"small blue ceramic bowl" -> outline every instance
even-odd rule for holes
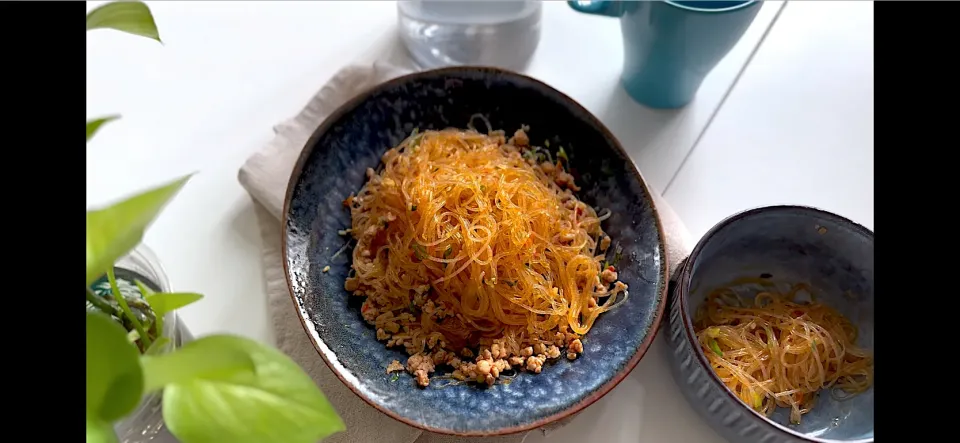
[[[566,95],[530,77],[491,68],[457,67],[414,73],[383,83],[346,103],[323,122],[308,141],[294,169],[288,186],[283,219],[284,265],[293,300],[307,332],[321,356],[337,376],[362,399],[393,418],[424,430],[455,435],[493,435],[515,433],[539,427],[573,414],[600,398],[622,380],[642,357],[655,336],[666,302],[667,262],[662,229],[650,192],[633,163],[611,133],[590,113]],[[484,114],[495,128],[512,132],[528,124],[530,138],[538,145],[549,138],[551,150],[563,145],[582,191],[577,194],[588,204],[610,209],[612,214],[604,223],[605,230],[623,249],[618,277],[629,286],[629,300],[600,317],[584,339],[585,354],[574,361],[562,359],[545,367],[540,374],[521,373],[508,383],[482,388],[471,385],[419,388],[406,373],[397,380],[384,372],[391,360],[407,361],[402,350],[387,349],[358,312],[362,298],[349,296],[343,287],[350,267],[350,252],[331,258],[346,242],[337,232],[351,225],[350,215],[340,202],[363,186],[366,168],[377,168],[382,154],[417,128],[421,130],[466,126],[474,114]]]
[[[840,402],[823,392],[810,413],[803,415],[800,425],[789,425],[787,408],[778,409],[769,419],[746,405],[724,386],[713,371],[696,340],[691,318],[709,291],[742,277],[769,278],[774,282],[790,284],[804,282],[812,285],[820,301],[838,310],[859,328],[858,345],[873,352],[874,310],[874,233],[843,217],[813,208],[796,206],[771,206],[742,212],[719,223],[702,238],[686,261],[671,292],[668,321],[671,364],[674,376],[687,400],[719,433],[732,442],[744,443],[849,442],[866,443],[874,441],[874,388]]]

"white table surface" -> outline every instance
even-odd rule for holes
[[[873,153],[874,149],[873,1],[839,1],[821,2],[795,1],[789,3],[719,112],[664,195],[685,222],[694,237],[698,238],[714,224],[727,216],[752,207],[779,204],[798,204],[814,206],[840,214],[872,229],[874,221]]]
[[[293,115],[332,74],[346,63],[376,59],[407,63],[395,40],[396,15],[394,2],[163,2],[149,2],[165,45],[110,31],[90,31],[87,42],[87,116],[121,113],[123,118],[106,126],[88,146],[87,202],[92,207],[195,170],[199,172],[146,235],[176,289],[203,292],[207,298],[181,311],[195,335],[226,331],[270,342],[259,256],[260,241],[250,199],[235,179],[242,162],[272,136],[271,125]],[[706,79],[694,103],[680,111],[651,111],[631,101],[616,83],[622,59],[620,33],[615,19],[582,15],[557,2],[545,3],[542,41],[527,72],[573,97],[605,122],[628,150],[650,184],[664,194],[697,237],[722,217],[742,209],[769,203],[813,204],[846,215],[872,228],[873,211],[872,4],[862,2],[767,2],[741,41]],[[722,442],[681,398],[667,370],[660,338],[626,381],[563,428],[546,437],[533,433],[525,441],[574,442],[597,437],[611,442]],[[575,56],[575,68],[559,69]]]

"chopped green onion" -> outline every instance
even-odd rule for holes
[[[723,353],[719,347],[717,341],[711,338],[712,339],[708,340],[708,345],[713,352],[719,356],[723,357]]]
[[[613,261],[611,265],[616,267],[622,257],[622,248],[619,243],[619,240],[615,246],[615,256]]]
[[[607,164],[603,164],[601,167],[601,172],[605,177],[609,177],[613,175],[614,175],[614,173],[612,169]]]
[[[453,250],[452,245],[448,245],[443,255],[444,259],[448,259],[450,255],[452,255]]]
[[[557,155],[558,159],[563,159],[568,165],[569,163],[569,159],[567,155],[567,154],[562,146],[560,146]]]
[[[419,134],[419,128],[414,128],[414,129],[411,133],[410,137],[412,138],[411,141],[411,147],[415,150],[419,145],[422,139],[422,134]]]
[[[417,204],[416,206],[415,204],[411,206],[411,211],[417,211]]]
[[[550,147],[550,143],[549,140],[545,140],[544,142],[544,146],[549,148]]]
[[[418,244],[414,243],[412,247],[414,251],[415,255],[418,259],[423,260],[427,257],[427,253],[426,248]]]
[[[392,376],[390,380],[392,382],[396,382],[399,378],[399,374],[395,372]]]

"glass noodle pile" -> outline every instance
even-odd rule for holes
[[[532,146],[523,127],[507,140],[503,131],[449,130],[416,132],[383,155],[381,171],[367,170],[368,180],[358,194],[343,201],[352,213],[352,227],[340,233],[356,239],[351,273],[344,286],[353,295],[366,297],[360,311],[365,320],[376,327],[377,338],[390,347],[402,346],[410,356],[405,365],[395,360],[386,372],[407,370],[421,386],[427,386],[436,368],[446,365],[451,372],[443,378],[492,384],[501,376],[525,370],[538,374],[546,361],[564,356],[572,360],[584,351],[581,340],[599,316],[627,298],[627,286],[617,280],[616,263],[605,263],[605,251],[617,256],[600,224],[607,217],[577,199],[572,192],[578,190],[561,146],[556,162],[547,149]]]
[[[867,351],[856,346],[857,329],[850,321],[833,309],[818,302],[806,284],[793,284],[788,291],[779,291],[769,279],[743,279],[729,286],[712,291],[696,313],[694,325],[700,345],[717,375],[742,401],[768,416],[778,407],[790,407],[790,423],[799,424],[802,416],[813,409],[819,389],[831,389],[830,395],[840,398],[865,391],[873,384],[873,358]],[[796,296],[802,293],[809,294],[811,301],[797,301]],[[756,294],[745,298],[746,293]]]

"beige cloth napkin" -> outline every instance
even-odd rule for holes
[[[320,358],[301,325],[289,294],[284,274],[280,249],[280,218],[288,180],[294,165],[306,141],[323,120],[340,105],[359,93],[386,80],[405,74],[407,70],[380,63],[369,65],[354,65],[345,67],[326,83],[297,116],[276,126],[274,139],[248,159],[239,172],[239,181],[254,199],[263,243],[262,255],[269,311],[274,330],[277,347],[301,365],[315,380],[344,420],[347,430],[328,438],[325,442],[364,443],[441,443],[459,441],[463,439],[420,431],[394,420],[372,408],[341,383]],[[689,253],[692,243],[691,237],[675,213],[658,194],[655,199],[666,233],[669,264],[672,272],[678,262]],[[487,442],[520,443],[525,434],[504,437],[468,439],[473,443]]]

